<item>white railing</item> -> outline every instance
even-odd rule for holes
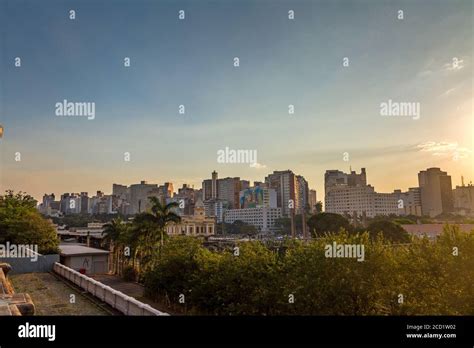
[[[159,316],[167,316],[168,314],[157,310],[147,304],[141,302],[132,297],[129,296],[89,277],[59,263],[55,263],[53,268],[54,272],[77,285],[114,308],[127,315],[150,316],[156,315]]]

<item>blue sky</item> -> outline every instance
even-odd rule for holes
[[[184,182],[197,185],[215,169],[221,177],[230,175],[257,181],[274,170],[292,169],[305,177],[321,199],[325,169],[367,168],[369,182],[380,192],[417,186],[417,171],[437,165],[452,175],[454,184],[459,184],[461,174],[468,180],[474,180],[472,90],[472,1],[413,0],[409,1],[265,1],[180,1],[64,1],[0,0],[3,17],[0,26],[3,51],[0,70],[2,92],[0,121],[6,129],[1,145],[1,188],[27,191],[39,198],[45,192],[110,191],[113,182],[129,184],[145,179],[156,183],[171,181],[180,186]],[[217,164],[215,152],[226,147],[257,150],[260,168],[250,168],[245,164]],[[56,117],[54,105],[64,99],[96,103],[96,119]],[[380,103],[389,100],[421,103],[421,119],[381,117],[379,111]],[[14,67],[14,57],[22,57],[22,68]],[[123,57],[131,57],[131,68],[123,67]],[[123,152],[131,152],[131,162],[123,162]],[[186,11],[186,20],[179,20],[177,12],[182,9]],[[186,115],[177,114],[180,103],[186,106]],[[288,104],[295,104],[295,115],[288,115]],[[76,10],[76,20],[69,20],[69,9]],[[233,67],[233,57],[240,57],[240,68]],[[295,20],[288,20],[288,10],[295,10]],[[349,67],[342,67],[342,57],[349,57]],[[398,9],[404,10],[404,20],[397,20]],[[21,163],[14,160],[15,152],[21,152]],[[456,69],[451,65],[455,56],[460,62]],[[343,152],[348,152],[350,161],[343,161]]]

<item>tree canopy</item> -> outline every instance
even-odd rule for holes
[[[314,237],[320,237],[326,233],[337,232],[342,229],[349,230],[352,228],[348,220],[341,215],[332,213],[320,213],[314,215],[309,218],[308,223],[309,228],[311,232]]]
[[[15,193],[9,189],[5,194],[0,196],[0,243],[4,245],[7,241],[13,244],[32,244],[38,246],[38,252],[42,254],[50,254],[58,252],[59,241],[56,231],[51,223],[40,215],[36,208],[36,201],[30,196],[22,192]]]

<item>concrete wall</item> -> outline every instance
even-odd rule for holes
[[[59,254],[52,254],[50,255],[38,255],[37,261],[34,261],[30,258],[0,258],[0,263],[3,262],[10,264],[12,267],[11,274],[32,273],[41,273],[53,271],[53,267],[56,262],[59,262]]]
[[[93,295],[126,315],[152,316],[155,315],[167,315],[169,314],[157,310],[148,305],[141,302],[132,297],[126,295],[108,286],[59,263],[55,263],[54,268],[54,272],[60,275]]]
[[[108,255],[77,255],[75,256],[66,256],[64,259],[64,265],[78,271],[85,268],[86,274],[103,274],[108,272]]]

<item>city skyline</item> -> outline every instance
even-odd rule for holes
[[[118,0],[113,6],[85,1],[69,4],[48,0],[39,4],[28,2],[31,12],[2,1],[9,15],[1,19],[8,29],[0,69],[3,76],[0,119],[4,132],[0,142],[0,189],[23,190],[39,200],[44,193],[109,191],[112,183],[135,183],[144,180],[156,183],[171,181],[177,186],[186,183],[200,189],[201,182],[214,169],[223,177],[237,175],[251,181],[262,180],[266,173],[289,168],[305,177],[310,187],[322,194],[325,169],[367,168],[371,185],[380,193],[417,186],[418,168],[440,167],[452,176],[453,186],[474,181],[472,91],[472,6],[464,1],[439,1],[358,3],[292,2],[243,1],[238,4],[183,1],[177,3],[137,1],[132,4]],[[95,119],[56,116],[55,104],[64,100],[95,103]],[[256,150],[259,165],[218,163],[218,152],[226,148]],[[393,101],[419,103],[420,118],[381,116],[380,104]],[[186,12],[185,20],[179,20],[177,12],[183,8]],[[71,7],[77,11],[73,22],[68,18]],[[130,57],[130,67],[123,67],[124,57]],[[288,19],[288,10],[294,10],[295,20]],[[125,151],[131,154],[130,162],[123,161]],[[404,20],[397,19],[399,9],[404,10]],[[21,67],[15,67],[15,57],[21,57]],[[235,57],[240,57],[240,67],[233,66]],[[185,114],[179,114],[179,105],[185,105]],[[294,105],[294,115],[288,112],[288,105]],[[21,153],[21,161],[15,161],[15,153]],[[128,26],[121,26],[126,15]]]
[[[53,194],[58,198],[65,193],[79,194],[84,193],[88,193],[88,197],[93,197],[98,191],[106,195],[112,195],[112,190],[114,185],[129,187],[133,185],[144,183],[149,185],[166,186],[166,184],[170,184],[173,189],[173,194],[177,194],[179,189],[183,189],[185,184],[188,189],[197,190],[202,190],[203,188],[204,181],[211,181],[212,173],[211,171],[207,177],[203,177],[199,183],[195,185],[185,182],[178,184],[174,180],[157,181],[149,180],[143,178],[134,182],[111,182],[108,189],[97,188],[92,190],[71,190],[71,189],[59,192],[53,191],[45,191],[38,197],[33,196],[40,204],[44,194],[45,195]],[[262,177],[255,180],[251,180],[245,177],[234,175],[225,176],[218,174],[217,180],[234,178],[238,178],[242,181],[249,181],[249,187],[254,187],[254,183],[265,183],[265,177],[274,172],[280,172],[288,170],[296,175],[301,176],[304,180],[306,177],[301,173],[297,173],[290,168],[287,169],[277,170],[264,174]],[[395,190],[399,190],[406,191],[411,188],[415,188],[419,187],[418,176],[420,173],[429,169],[444,169],[437,167],[428,167],[430,168],[421,169],[415,174],[416,184],[406,188],[395,187],[388,191],[380,191],[372,184],[372,180],[366,179],[366,185],[373,187],[378,193],[394,193]],[[351,173],[351,172],[357,176],[362,173],[369,178],[372,176],[366,174],[367,168],[363,167],[361,168],[351,168],[353,171],[346,171],[342,168],[334,169],[326,169],[325,174],[335,171],[339,171],[347,175]],[[324,206],[325,185],[318,190],[308,184],[308,189],[317,191],[317,201],[321,201]],[[472,185],[473,181],[466,181],[465,176],[463,182],[458,185],[453,183],[452,186],[453,190],[457,186],[463,186]],[[452,180],[452,174],[451,176],[448,170],[447,173]],[[323,183],[324,181],[324,174],[323,176]],[[204,197],[201,198],[205,201]],[[244,191],[246,188],[242,188]]]

